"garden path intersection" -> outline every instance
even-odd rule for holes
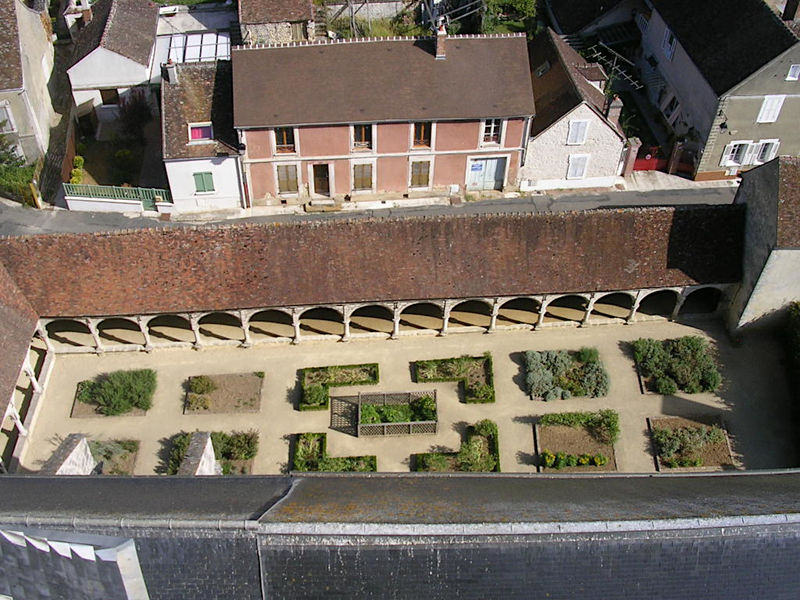
[[[534,331],[513,331],[493,333],[452,333],[446,336],[413,335],[394,340],[360,339],[349,342],[309,341],[295,345],[284,343],[258,344],[251,347],[209,347],[199,351],[186,348],[156,350],[149,353],[119,353],[58,355],[20,462],[23,469],[36,472],[68,433],[82,433],[97,439],[138,439],[141,443],[134,475],[153,475],[159,463],[164,440],[181,431],[212,431],[259,430],[260,448],[252,469],[257,475],[285,472],[289,465],[289,446],[292,435],[304,432],[327,432],[327,452],[332,456],[377,455],[379,472],[408,472],[410,455],[435,449],[458,450],[465,426],[487,418],[497,422],[502,472],[535,472],[533,426],[535,416],[555,412],[613,409],[619,413],[621,435],[614,449],[619,472],[655,473],[646,423],[647,417],[720,415],[728,430],[737,466],[748,469],[782,468],[794,463],[788,388],[780,364],[780,349],[772,339],[752,336],[746,345],[735,347],[719,322],[705,319],[693,325],[659,321],[597,327],[557,327]],[[439,427],[435,435],[358,438],[330,429],[330,411],[299,411],[294,408],[299,394],[298,370],[304,367],[369,363],[380,364],[380,384],[331,389],[334,396],[365,392],[437,391]],[[664,339],[697,334],[708,338],[716,349],[724,384],[715,394],[642,395],[628,342],[641,337]],[[527,350],[576,350],[585,346],[596,347],[611,379],[608,397],[570,399],[547,402],[533,401],[525,394],[521,354]],[[158,380],[152,407],[144,416],[95,417],[75,419],[70,417],[77,382],[108,371],[142,368],[155,369]],[[184,383],[189,376],[250,372],[265,371],[259,413],[187,414],[183,412]],[[493,355],[496,402],[492,404],[466,404],[460,402],[457,383],[412,383],[410,363],[417,360],[488,353]]]

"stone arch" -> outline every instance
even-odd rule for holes
[[[350,326],[352,334],[369,333],[384,333],[391,334],[393,330],[393,311],[384,305],[375,304],[361,306],[352,312],[350,318]]]
[[[293,322],[291,314],[285,311],[277,309],[268,309],[259,311],[251,315],[248,321],[251,335],[254,340],[263,339],[288,338],[294,338]]]
[[[432,330],[439,331],[443,328],[444,322],[443,316],[444,312],[442,307],[437,304],[430,302],[417,302],[409,305],[402,309],[400,319],[400,331],[409,331]]]
[[[491,323],[492,305],[484,300],[472,299],[462,301],[454,305],[450,311],[449,316],[449,327],[453,328],[478,326],[488,329]]]
[[[528,297],[519,297],[506,300],[500,305],[498,313],[497,322],[497,326],[510,325],[535,325],[538,321],[541,304],[538,300]]]
[[[93,337],[89,328],[85,323],[74,319],[57,319],[47,323],[45,329],[49,338],[56,348],[96,347]]]
[[[610,292],[602,295],[595,300],[590,317],[590,319],[599,321],[608,320],[626,320],[630,315],[635,299],[631,293],[627,292]]]
[[[544,323],[567,323],[571,322],[580,323],[584,320],[589,301],[586,297],[578,294],[566,294],[557,297],[546,304],[545,311]]]
[[[145,345],[145,338],[138,323],[130,318],[120,317],[112,317],[101,320],[97,326],[98,334],[101,339],[104,346],[127,345],[133,344],[138,345]]]
[[[195,339],[190,320],[188,318],[178,315],[158,315],[148,320],[147,324],[148,332],[152,342],[155,344],[162,342],[184,342],[193,343]]]
[[[678,300],[679,295],[677,291],[672,289],[664,289],[650,292],[641,299],[637,311],[637,316],[656,317],[663,317],[669,319],[672,315]]]
[[[206,341],[211,343],[221,341],[228,341],[232,340],[241,342],[245,339],[243,327],[239,317],[233,314],[225,312],[214,312],[203,315],[198,321],[200,337]]]
[[[711,286],[697,288],[691,291],[686,295],[679,311],[679,316],[700,315],[711,315],[716,313],[722,298],[722,292],[718,287]]]
[[[299,315],[301,331],[305,334],[316,335],[331,335],[344,336],[344,321],[343,316],[339,310],[331,307],[314,307],[305,310]]]

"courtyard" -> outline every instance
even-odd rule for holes
[[[153,475],[164,471],[166,441],[181,431],[258,431],[260,446],[251,468],[254,474],[282,473],[290,469],[290,443],[295,435],[305,432],[326,432],[329,456],[376,455],[378,472],[409,472],[412,453],[458,450],[466,427],[486,418],[497,423],[502,472],[537,472],[533,425],[542,414],[611,409],[619,414],[620,436],[614,447],[617,472],[639,473],[656,471],[646,419],[670,416],[686,418],[710,416],[720,418],[729,436],[736,468],[747,469],[780,468],[795,465],[794,436],[788,390],[778,344],[771,338],[750,337],[740,346],[732,344],[720,322],[704,319],[693,325],[659,321],[584,327],[554,327],[533,331],[509,331],[494,333],[451,333],[447,336],[411,335],[395,340],[362,338],[345,343],[325,340],[258,344],[248,348],[220,346],[197,350],[182,348],[137,352],[58,355],[21,459],[21,471],[37,471],[68,433],[83,433],[92,439],[140,441],[133,475]],[[439,426],[435,434],[360,438],[331,428],[331,410],[297,411],[300,392],[299,370],[307,367],[377,363],[381,369],[379,384],[331,389],[331,396],[351,396],[360,392],[391,392],[436,391]],[[716,348],[723,384],[715,393],[660,395],[641,391],[629,343],[638,338],[668,339],[688,335],[703,335]],[[548,402],[531,400],[525,390],[522,354],[528,350],[576,350],[585,346],[597,348],[610,378],[610,391],[602,398],[579,397]],[[71,417],[78,382],[120,369],[153,369],[158,375],[152,407],[142,415]],[[184,411],[185,385],[190,376],[263,372],[258,411],[201,413]],[[492,354],[496,403],[468,404],[461,401],[457,382],[414,383],[410,365],[413,361],[481,354]]]

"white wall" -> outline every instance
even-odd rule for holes
[[[164,161],[175,208],[175,212],[188,212],[206,210],[241,208],[242,204],[238,159],[237,157],[219,157],[199,159]],[[196,193],[193,174],[199,172],[212,172],[215,191],[211,193]]]
[[[800,298],[800,280],[797,276],[800,271],[800,250],[772,250],[744,309],[737,323],[737,327],[741,327],[782,309],[792,302]]]
[[[125,57],[102,48],[97,48],[77,64],[68,69],[68,73],[73,91],[73,95],[79,114],[86,114],[92,107],[100,105],[100,94],[96,90],[113,88],[121,90],[148,82],[149,72],[148,66],[142,65]]]
[[[115,212],[119,213],[134,212],[142,212],[143,209],[141,201],[136,200],[75,198],[67,197],[65,200],[69,210],[79,211],[102,212]]]
[[[585,104],[581,104],[548,129],[529,141],[524,164],[520,171],[520,186],[522,190],[585,187],[604,187],[616,183],[621,156],[624,145],[622,138],[614,132],[604,120]],[[590,157],[585,179],[566,179],[570,154],[589,154]],[[566,145],[570,120],[588,120],[589,124],[585,143],[578,145]]]

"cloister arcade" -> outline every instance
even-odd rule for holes
[[[219,345],[250,345],[258,343],[329,339],[345,341],[355,338],[377,337],[394,339],[403,335],[426,334],[446,335],[451,332],[466,331],[490,332],[512,329],[535,329],[565,326],[585,326],[662,319],[672,320],[717,314],[730,287],[727,283],[710,285],[603,292],[504,297],[384,302],[314,306],[273,307],[212,312],[127,316],[41,319],[38,333],[49,349],[57,353],[144,350],[181,346],[201,347]]]

